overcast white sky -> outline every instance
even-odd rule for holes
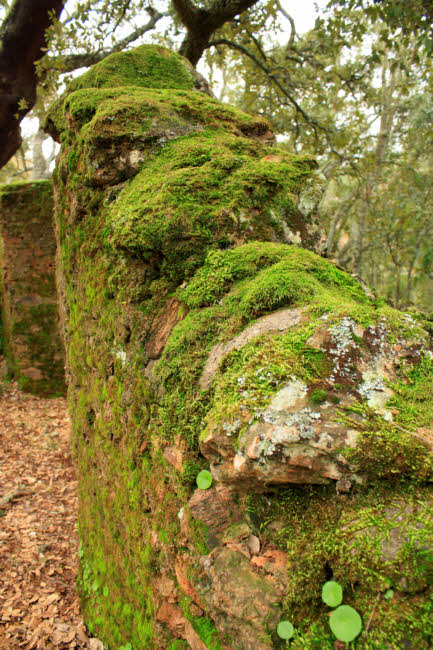
[[[300,35],[313,27],[317,13],[315,7],[316,3],[320,8],[324,8],[326,5],[328,0],[318,0],[317,2],[314,0],[280,0],[282,5],[290,15],[294,18],[297,31]]]
[[[317,14],[316,5],[321,8],[326,6],[328,0],[294,0],[280,0],[282,5],[293,18],[295,22],[297,33],[301,34],[311,29],[314,25]],[[24,136],[29,136],[37,130],[37,121],[30,118],[25,118],[22,123],[22,128]],[[69,0],[66,6],[67,10],[72,11],[77,0]],[[289,32],[289,25],[287,25],[287,33],[281,33],[281,41],[284,42]],[[43,145],[48,150],[50,146],[48,142]]]

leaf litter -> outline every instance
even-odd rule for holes
[[[78,538],[77,533],[77,485],[69,447],[70,426],[65,398],[46,399],[22,393],[13,383],[0,386],[0,647],[49,650],[89,648],[97,639],[89,639],[80,611],[75,586],[77,571]]]

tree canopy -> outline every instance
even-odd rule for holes
[[[432,281],[432,255],[427,244],[432,231],[430,178],[431,172],[433,10],[428,0],[331,0],[308,33],[299,35],[290,11],[291,1],[247,0],[86,0],[63,2],[3,0],[0,5],[4,18],[0,34],[1,107],[0,130],[2,164],[18,151],[1,176],[28,175],[28,155],[20,145],[19,122],[35,103],[37,85],[39,97],[34,114],[42,119],[46,103],[52,100],[70,73],[98,62],[111,53],[121,51],[144,41],[158,42],[181,52],[194,64],[203,65],[219,98],[267,118],[288,149],[315,155],[327,185],[321,216],[328,226],[328,253],[340,264],[375,285],[398,305],[419,304],[430,310],[433,306],[424,288]],[[32,168],[35,176],[49,174],[49,159],[41,153],[45,136],[40,129],[34,139]],[[31,21],[32,35],[19,41],[29,43],[25,57],[17,55],[15,33],[25,35]],[[34,22],[32,11],[37,13],[39,22]]]

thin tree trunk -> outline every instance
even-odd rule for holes
[[[44,155],[43,150],[43,142],[47,139],[47,135],[39,128],[34,137],[33,146],[33,159],[32,180],[40,180],[50,177],[49,162]]]

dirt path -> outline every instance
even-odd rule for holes
[[[77,546],[76,515],[77,507],[76,483],[68,445],[69,425],[65,399],[41,399],[21,393],[12,385],[0,397],[0,648],[42,649],[86,648],[90,646],[80,614],[75,590]]]

